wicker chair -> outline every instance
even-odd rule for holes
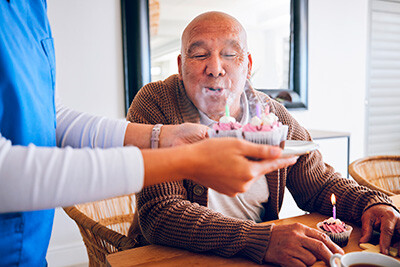
[[[390,196],[400,194],[400,155],[394,155],[392,156],[373,156],[360,159],[355,161],[350,164],[349,168],[349,172],[352,177],[360,184],[368,187],[374,190],[378,190]]]
[[[87,250],[89,261],[89,266],[106,266],[106,255],[135,247],[136,241],[127,237],[128,230],[133,221],[135,205],[135,195],[133,194],[90,203],[82,204],[64,208],[64,211],[77,223]]]

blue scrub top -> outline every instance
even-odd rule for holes
[[[47,5],[45,0],[0,0],[0,131],[2,136],[10,140],[13,145],[23,145],[34,144],[38,146],[56,146],[55,133],[56,121],[54,99],[55,71],[55,61],[53,41],[47,16]],[[50,237],[54,214],[54,209],[38,211],[0,214],[0,266],[46,266],[45,258]]]

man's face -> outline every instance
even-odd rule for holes
[[[192,26],[189,31],[185,32],[182,37],[182,53],[178,58],[179,76],[183,81],[187,95],[197,108],[206,114],[211,118],[216,119],[224,115],[226,103],[232,108],[240,109],[240,96],[243,91],[246,81],[250,76],[252,62],[251,56],[247,51],[245,31],[235,22],[228,19],[217,21],[201,21]]]

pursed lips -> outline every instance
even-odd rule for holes
[[[223,89],[221,88],[216,88],[208,87],[206,88],[212,91],[219,91]]]
[[[219,87],[205,87],[205,89],[206,89],[213,92],[220,92],[224,90],[223,88]]]
[[[204,87],[203,92],[206,95],[213,97],[217,97],[219,98],[225,95],[226,94],[226,90],[224,88],[220,87]]]

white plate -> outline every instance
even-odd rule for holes
[[[315,143],[311,141],[291,140],[286,140],[285,143],[285,147],[283,151],[282,152],[282,157],[297,156],[298,156],[310,153],[310,152],[315,150],[318,149],[318,144]]]

